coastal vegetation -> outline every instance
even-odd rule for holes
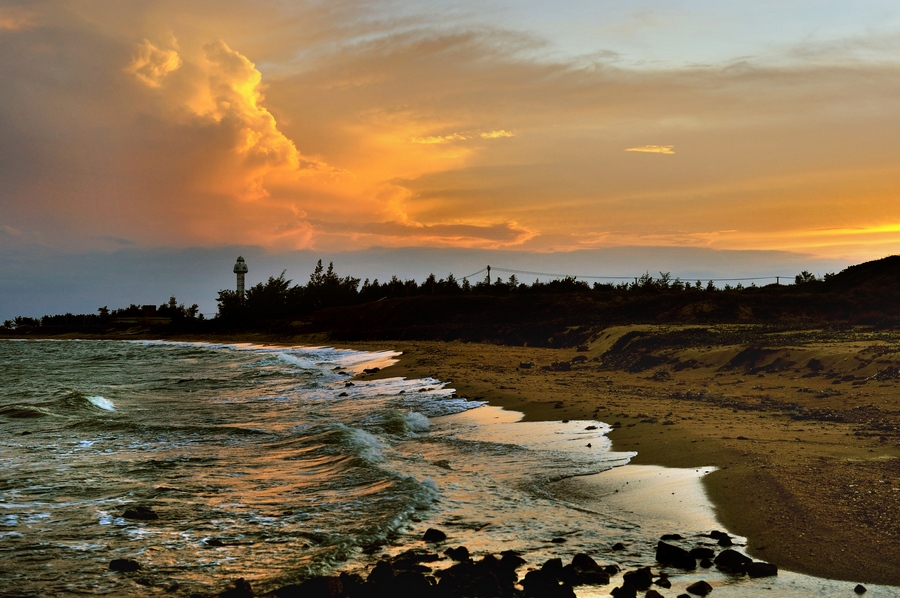
[[[514,273],[507,279],[485,277],[473,283],[450,274],[441,278],[431,273],[423,282],[394,276],[386,282],[338,275],[332,262],[326,268],[320,260],[305,284],[295,284],[283,273],[249,287],[243,296],[231,289],[218,291],[216,317],[205,319],[196,305],[186,306],[173,298],[160,306],[134,304],[120,309],[99,308],[96,314],[46,315],[40,318],[20,316],[2,323],[6,333],[46,334],[118,332],[135,327],[161,334],[204,334],[278,331],[291,334],[325,334],[339,340],[419,339],[479,341],[546,346],[576,346],[597,330],[619,323],[749,323],[800,326],[873,325],[890,328],[900,322],[900,256],[893,256],[859,265],[820,278],[804,270],[789,284],[718,286],[712,281],[685,282],[663,271],[657,276],[646,273],[628,282],[591,284],[570,276],[548,281],[521,282]]]

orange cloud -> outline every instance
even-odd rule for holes
[[[133,75],[139,80],[150,87],[160,87],[167,76],[182,67],[182,61],[176,50],[162,50],[148,40],[144,40],[139,46],[136,54],[131,63],[126,67],[125,71]]]

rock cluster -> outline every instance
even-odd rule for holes
[[[590,585],[605,586],[621,572],[616,564],[599,564],[588,554],[576,554],[567,565],[559,558],[551,558],[539,567],[532,567],[521,576],[519,571],[527,563],[517,552],[507,551],[497,556],[490,554],[474,560],[465,546],[445,548],[442,555],[423,549],[412,549],[392,558],[379,560],[365,576],[345,573],[335,576],[321,576],[277,589],[269,594],[281,598],[379,598],[413,596],[420,598],[575,598],[574,587]],[[657,542],[656,560],[660,567],[690,571],[714,567],[727,574],[754,577],[777,575],[777,566],[756,561],[728,547],[717,554],[709,547],[683,548],[669,542],[683,539],[675,534]],[[650,598],[662,598],[661,590],[670,589],[672,585],[667,572],[654,573],[649,566],[621,573],[621,585],[610,590],[613,598],[636,598],[639,592]],[[250,598],[255,595],[247,582],[239,579],[233,587],[219,594],[220,598]],[[693,582],[680,596],[706,596],[714,590],[705,580]],[[422,539],[428,543],[440,543],[446,539],[446,533],[429,528]],[[453,561],[452,565],[435,569],[427,564],[448,559]],[[717,540],[728,535],[721,532],[712,532],[708,537]]]

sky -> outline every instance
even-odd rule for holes
[[[214,314],[216,291],[234,286],[231,268],[238,253],[249,259],[248,285],[284,271],[302,284],[317,260],[334,261],[339,273],[371,278],[464,275],[490,264],[554,274],[627,276],[666,271],[686,279],[792,275],[804,269],[820,274],[896,253],[900,225],[900,4],[893,1],[595,0],[364,1],[245,0],[0,0],[0,245],[7,268],[0,294],[0,319],[168,301],[169,294]]]

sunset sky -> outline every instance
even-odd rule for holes
[[[832,269],[897,253],[900,232],[900,2],[880,1],[575,0],[550,3],[527,0],[434,1],[6,0],[0,3],[0,244],[6,261],[0,318],[121,306],[115,301],[161,303],[172,293],[213,312],[215,291],[234,285],[230,268],[239,252],[251,255],[249,284],[286,269],[302,283],[315,259],[334,260],[339,272],[358,276],[467,274],[495,257],[512,267],[553,272],[577,264],[577,274],[639,275],[645,270],[708,278]]]

